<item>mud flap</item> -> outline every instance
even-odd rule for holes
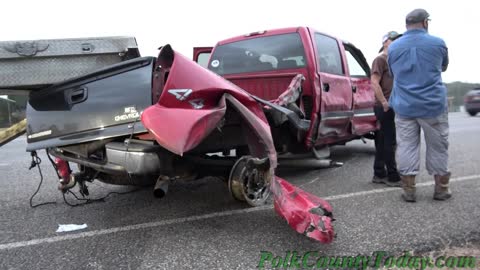
[[[332,223],[334,220],[332,213],[332,208],[330,204],[324,200],[304,191],[281,178],[275,177],[270,188],[274,198],[274,208],[277,213],[286,220],[290,227],[299,233],[306,235],[308,237],[323,243],[330,243],[334,240],[335,235]]]

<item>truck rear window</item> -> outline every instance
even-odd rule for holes
[[[234,74],[241,73],[290,69],[305,67],[305,55],[303,45],[298,33],[285,34],[270,36],[259,37],[251,39],[239,41],[217,46],[212,55],[209,63],[208,68],[220,75]]]

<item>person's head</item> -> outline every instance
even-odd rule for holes
[[[401,34],[400,34],[395,31],[390,31],[383,36],[382,41],[382,46],[379,51],[380,52],[382,52],[387,53],[389,45],[395,40],[403,35]]]
[[[426,10],[422,9],[416,9],[407,14],[406,19],[406,27],[408,30],[413,29],[424,29],[428,31],[428,24],[430,20],[429,17],[430,15]]]

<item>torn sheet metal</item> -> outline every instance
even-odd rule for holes
[[[144,110],[141,117],[141,121],[160,145],[173,153],[181,156],[198,145],[218,126],[225,114],[228,106],[232,105],[238,112],[240,116],[247,126],[253,130],[263,149],[253,149],[259,152],[263,151],[265,155],[257,156],[262,158],[268,156],[271,163],[271,168],[276,168],[276,155],[269,125],[262,108],[247,92],[209,70],[202,67],[181,54],[174,51],[170,46],[166,44],[160,51],[156,65],[167,70],[169,74],[162,89],[156,89],[154,93],[161,93],[157,103]],[[157,83],[154,87],[160,87],[163,83]]]
[[[278,177],[275,177],[272,183],[271,188],[274,198],[274,207],[276,212],[285,219],[292,228],[299,233],[303,234],[310,238],[314,239],[323,243],[331,243],[335,236],[334,230],[332,224],[333,221],[332,208],[328,202],[309,193],[291,184],[285,180]]]
[[[292,80],[290,84],[286,90],[276,99],[271,102],[273,103],[281,106],[285,106],[291,103],[295,103],[300,97],[302,89],[302,87],[301,89],[302,83],[305,79],[305,77],[301,74],[297,74]]]
[[[169,71],[168,77],[164,83],[157,83],[160,88],[153,92],[160,94],[158,102],[144,111],[141,118],[143,124],[161,146],[180,156],[197,146],[221,121],[225,114],[227,106],[233,106],[251,132],[246,133],[253,136],[247,139],[252,155],[258,158],[264,158],[268,157],[272,174],[277,165],[277,156],[274,146],[269,124],[261,106],[247,92],[214,73],[198,65],[184,56],[173,51],[170,46],[163,46],[155,66]],[[327,202],[292,185],[281,178],[271,177],[270,186],[275,200],[274,205],[278,214],[286,220],[290,226],[298,232],[323,243],[330,243],[334,237],[332,222],[331,207]],[[291,83],[288,89],[274,103],[281,106],[296,101],[301,94],[300,87],[304,76],[298,75]],[[194,104],[188,102],[194,100]],[[201,109],[199,102],[201,98]]]

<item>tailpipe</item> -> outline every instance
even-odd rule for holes
[[[156,198],[163,198],[166,194],[168,190],[169,182],[169,177],[167,176],[159,176],[159,178],[157,180],[156,184],[155,184],[153,193]]]
[[[312,159],[279,159],[278,164],[279,162],[278,167],[283,168],[306,168],[315,169],[326,168],[339,167],[343,166],[343,162],[336,162],[329,159],[321,159],[321,160],[310,158]]]

